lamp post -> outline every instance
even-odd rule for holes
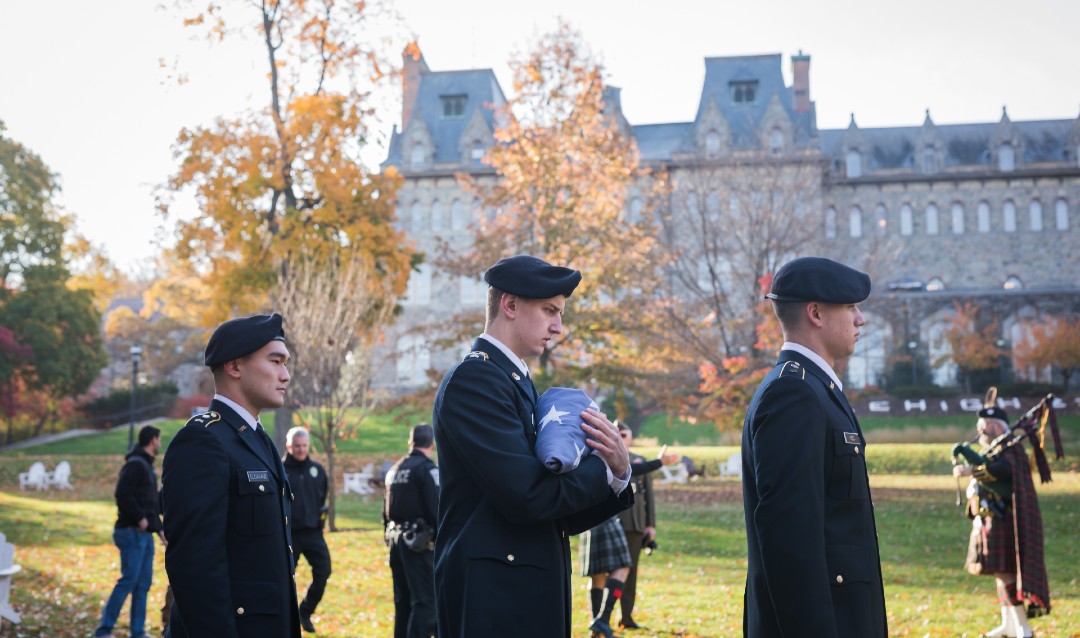
[[[1009,344],[1007,340],[1003,338],[1001,338],[996,341],[996,345],[999,350],[999,383],[1005,384],[1006,380],[1006,356],[1005,351]]]
[[[911,384],[914,388],[917,384],[916,355],[916,350],[918,346],[917,341],[912,340],[907,343],[910,352],[911,360],[910,362],[911,366]]]
[[[131,346],[129,352],[132,364],[131,394],[130,399],[129,422],[129,430],[128,451],[132,449],[134,441],[134,431],[135,415],[136,395],[138,380],[138,363],[143,349],[137,344]]]

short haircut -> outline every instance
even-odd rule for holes
[[[487,297],[486,322],[489,324],[497,317],[502,296],[507,293],[494,287],[489,287]]]
[[[628,431],[632,433],[631,428],[622,420],[616,420],[615,424],[619,430],[623,430]]]
[[[798,325],[801,315],[807,304],[812,302],[804,301],[784,301],[772,300],[774,312],[782,328],[786,331],[793,329]]]
[[[291,445],[296,437],[300,437],[307,438],[310,442],[310,437],[309,433],[305,428],[298,426],[290,429],[286,434],[286,445]]]
[[[427,424],[422,423],[415,426],[412,430],[410,436],[410,443],[413,447],[426,448],[431,446],[433,442],[433,427]]]
[[[151,425],[145,425],[139,430],[138,437],[138,445],[141,447],[146,447],[156,438],[160,436],[161,430]]]

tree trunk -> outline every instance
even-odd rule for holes
[[[338,531],[336,525],[336,490],[335,467],[335,454],[332,446],[326,450],[328,481],[328,499],[329,503],[328,512],[328,524],[330,533]]]
[[[287,431],[292,428],[294,408],[286,406],[275,409],[275,425],[272,439],[276,448],[281,455],[285,455],[285,442]]]

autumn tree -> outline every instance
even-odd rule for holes
[[[649,274],[641,257],[652,246],[651,216],[645,211],[630,211],[630,195],[641,190],[647,173],[640,165],[635,143],[618,111],[615,91],[605,91],[602,66],[594,60],[578,33],[563,23],[555,32],[542,36],[531,50],[511,60],[514,94],[497,113],[496,143],[485,159],[495,170],[498,178],[489,185],[463,175],[463,187],[474,192],[493,215],[475,220],[473,243],[465,248],[442,245],[438,265],[457,275],[475,275],[502,257],[525,252],[559,265],[568,265],[583,271],[583,281],[575,292],[567,313],[568,332],[541,357],[541,369],[547,374],[607,377],[626,344],[619,322],[630,318],[622,303],[648,284]],[[463,333],[472,333],[483,318],[468,316]]]
[[[180,167],[158,191],[158,205],[165,217],[176,221],[176,243],[170,254],[189,265],[210,290],[210,324],[233,314],[264,310],[274,305],[274,290],[291,259],[302,253],[317,256],[346,245],[364,257],[370,272],[392,282],[394,292],[403,293],[414,256],[402,234],[393,228],[395,191],[400,179],[393,171],[375,175],[362,166],[358,152],[367,139],[372,115],[369,96],[374,83],[388,77],[380,55],[381,40],[373,35],[378,15],[377,5],[361,1],[310,0],[212,1],[208,4],[181,1],[178,6],[185,14],[184,23],[214,41],[231,37],[257,43],[266,54],[267,100],[265,108],[181,131],[173,151]],[[183,218],[172,210],[176,193],[192,193],[200,209],[192,218]]]
[[[329,475],[334,477],[338,441],[356,437],[362,423],[375,407],[377,395],[371,390],[376,368],[376,352],[383,330],[392,319],[394,295],[391,281],[381,278],[368,266],[366,257],[358,252],[343,249],[318,257],[302,254],[289,263],[279,293],[289,348],[292,352],[290,397],[301,409],[295,416],[295,421],[304,424],[322,447]],[[329,495],[329,528],[335,532],[336,487],[331,480]]]
[[[1074,371],[1080,368],[1080,318],[1055,318],[1051,317],[1040,322],[1027,324],[1027,333],[1023,339],[1018,341],[1014,347],[1014,355],[1018,366],[1037,368],[1053,368],[1061,373],[1064,383],[1064,391],[1068,392],[1070,379]]]
[[[947,345],[943,354],[934,359],[931,363],[935,368],[951,361],[960,368],[962,380],[967,391],[972,391],[972,376],[1000,367],[1002,352],[997,344],[1000,332],[1000,324],[999,319],[982,315],[980,306],[970,302],[965,304],[956,303],[947,325],[941,336],[941,343],[936,345]]]

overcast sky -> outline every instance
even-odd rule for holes
[[[704,57],[782,52],[785,74],[790,84],[790,56],[801,50],[811,56],[811,97],[816,102],[819,128],[844,128],[853,112],[860,126],[920,125],[927,108],[937,124],[997,121],[1005,105],[1012,120],[1077,118],[1080,108],[1080,4],[1074,0],[1005,1],[911,0],[903,3],[844,0],[665,0],[547,0],[529,3],[500,0],[399,0],[396,5],[408,29],[415,33],[431,70],[493,68],[505,91],[511,90],[507,63],[512,52],[526,48],[538,34],[552,30],[559,15],[575,26],[606,65],[609,83],[622,87],[623,111],[632,124],[687,121],[693,118],[704,77]],[[74,0],[5,1],[0,26],[0,115],[9,136],[36,151],[62,180],[62,204],[77,216],[78,229],[129,270],[153,256],[169,234],[154,211],[152,189],[175,169],[170,148],[179,130],[266,104],[263,50],[236,42],[212,48],[183,30],[175,16],[157,9],[152,0],[113,0],[97,3]],[[397,105],[386,117],[379,145],[399,115]],[[375,146],[364,155],[373,165],[383,158],[384,150]],[[183,86],[174,81],[177,67],[190,79]]]

